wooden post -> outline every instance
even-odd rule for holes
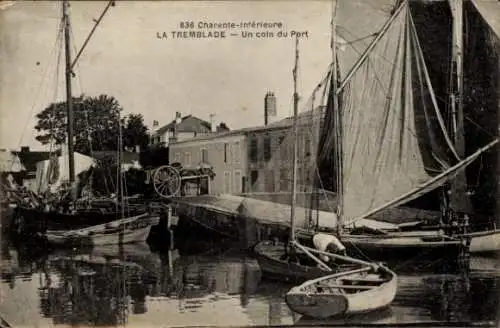
[[[172,280],[173,280],[174,275],[173,264],[173,257],[172,248],[168,253],[168,263],[169,273]]]
[[[170,205],[167,208],[167,229],[169,236],[169,250],[173,250],[174,248],[174,232],[171,225],[172,225],[172,209]]]

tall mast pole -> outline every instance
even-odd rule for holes
[[[119,133],[118,137],[117,154],[118,155],[117,166],[118,179],[117,184],[119,189],[117,195],[117,206],[120,206],[122,218],[124,218],[125,214],[124,197],[124,172],[122,172],[122,150],[123,138],[121,122],[121,116],[118,112],[118,129]]]
[[[72,184],[75,180],[74,156],[73,143],[73,125],[74,121],[73,112],[72,93],[71,80],[72,77],[71,60],[70,27],[70,21],[68,13],[69,4],[68,0],[64,0],[63,5],[63,15],[65,34],[65,60],[66,64],[65,75],[66,80],[67,124],[68,149],[69,169],[69,180]]]
[[[331,89],[332,91],[330,95],[331,99],[333,114],[334,114],[335,152],[334,163],[336,170],[336,176],[337,198],[338,202],[337,209],[337,216],[338,220],[337,225],[337,233],[339,237],[343,234],[342,212],[343,204],[343,182],[342,155],[341,122],[341,115],[339,110],[337,94],[337,73],[338,69],[337,65],[336,38],[336,19],[337,1],[335,0],[332,3],[331,41],[332,62],[331,85]]]
[[[453,22],[453,40],[452,63],[452,74],[451,78],[452,84],[452,91],[450,94],[450,99],[452,115],[452,128],[455,146],[457,154],[462,158],[465,154],[464,120],[463,109],[463,90],[464,86],[463,71],[463,0],[450,0],[450,5],[452,10]],[[465,212],[469,212],[471,206],[468,197],[466,197],[467,182],[465,172],[462,172],[457,175],[452,184],[451,205],[455,211]]]
[[[299,39],[296,35],[295,60],[295,66],[293,70],[294,89],[293,100],[294,111],[293,128],[293,138],[294,142],[293,147],[293,157],[292,170],[293,174],[292,183],[291,208],[291,218],[290,241],[293,241],[295,238],[295,220],[296,204],[297,172],[298,143],[298,130],[297,126],[298,116],[298,106],[299,98],[297,90],[297,76],[298,72],[299,50]]]

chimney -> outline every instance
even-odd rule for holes
[[[177,125],[181,123],[182,121],[181,114],[180,112],[176,112],[173,126],[173,134],[171,138],[169,138],[169,143],[171,139],[171,141],[174,142],[177,140]]]
[[[277,115],[276,104],[276,98],[273,92],[267,92],[265,96],[264,103],[264,125],[267,125],[269,121],[269,116],[275,117]]]
[[[22,146],[21,148],[21,152],[24,153],[26,153],[30,152],[30,147],[28,146]]]
[[[217,128],[216,126],[214,116],[215,118],[215,114],[210,114],[210,121],[211,131],[212,133],[217,132]]]

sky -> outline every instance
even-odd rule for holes
[[[304,103],[326,72],[331,59],[330,51],[332,0],[289,1],[274,1],[122,1],[117,1],[104,17],[78,62],[73,80],[73,95],[95,96],[105,94],[115,97],[126,113],[141,113],[150,129],[154,119],[162,126],[172,120],[177,110],[184,115],[191,114],[208,121],[212,113],[216,124],[224,122],[232,129],[262,125],[264,97],[267,91],[273,91],[277,98],[278,115],[272,121],[292,115],[293,70],[295,53],[295,41],[290,35],[292,31],[307,32],[307,37],[300,38],[298,91]],[[18,149],[25,145],[41,150],[45,148],[35,139],[35,115],[52,102],[65,100],[64,67],[64,53],[61,45],[56,44],[61,13],[61,1],[23,2],[7,1],[0,4],[0,148]],[[379,29],[388,16],[394,0],[338,0],[337,23],[339,36],[348,41],[363,38]],[[181,31],[180,22],[203,22],[233,22],[250,21],[279,22],[284,26],[280,29],[226,29],[226,35],[237,33],[222,39],[172,39],[171,31]],[[73,58],[108,2],[102,1],[72,1],[70,11],[72,28]],[[349,47],[343,54],[341,67],[346,70],[359,56]],[[275,35],[271,38],[242,38],[242,31],[272,31]],[[365,48],[371,38],[352,43],[359,50]],[[276,37],[279,30],[289,33],[288,37]],[[170,38],[158,39],[164,31]],[[194,28],[206,32],[211,30]]]

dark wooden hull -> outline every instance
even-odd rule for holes
[[[106,223],[120,219],[122,215],[121,211],[107,211],[104,209],[97,209],[79,210],[75,213],[71,214],[52,211],[46,212],[31,208],[18,207],[15,211],[11,230],[16,234],[20,235],[42,233],[48,230],[70,230],[79,229]],[[124,212],[125,216],[132,216],[140,214],[145,212],[138,209]]]
[[[291,261],[285,259],[286,253],[285,248],[285,244],[280,242],[264,241],[257,244],[253,250],[258,261],[264,276],[271,279],[278,279],[296,283],[300,283],[309,280],[318,278],[335,272],[333,267],[331,272],[318,267],[318,265],[310,258],[299,256],[299,262]],[[341,266],[343,271],[346,267],[351,267],[351,265],[346,266],[345,265]]]
[[[447,237],[436,237],[438,231],[413,230],[415,231],[390,232],[386,235],[371,234],[367,233],[360,235],[347,235],[340,239],[347,249],[348,255],[357,258],[398,264],[402,260],[409,260],[413,263],[408,268],[417,267],[421,270],[454,270],[464,268],[467,264],[467,248],[461,241]],[[179,214],[179,225],[186,226],[184,230],[192,234],[207,236],[215,236],[234,239],[239,241],[247,248],[254,248],[260,241],[277,239],[284,242],[289,236],[289,226],[279,223],[265,222],[244,216],[221,212],[208,208],[184,206],[183,210]],[[296,237],[301,244],[312,247],[312,238],[316,232],[297,229]],[[281,268],[277,268],[268,263],[266,266],[273,270],[277,275],[286,276],[290,269],[287,264],[280,264]],[[270,259],[257,255],[263,263]],[[295,268],[298,273],[302,272],[301,268]],[[304,273],[308,278],[310,273]]]
[[[403,259],[413,257],[421,257],[426,259],[451,258],[455,259],[468,249],[462,241],[447,237],[437,237],[434,232],[423,233],[422,231],[416,231],[414,232],[393,232],[386,235],[371,235],[367,234],[359,235],[347,235],[342,236],[341,241],[346,248],[347,252],[350,256],[363,258],[364,254],[373,260],[398,259]],[[312,239],[314,232],[301,231],[296,235],[301,244],[308,245],[312,245]]]
[[[349,254],[361,253],[374,259],[422,257],[426,259],[436,259],[440,258],[457,259],[462,254],[467,251],[467,247],[460,240],[444,239],[428,239],[417,236],[399,235],[396,233],[386,237],[374,236],[343,236],[342,241],[346,247]]]

